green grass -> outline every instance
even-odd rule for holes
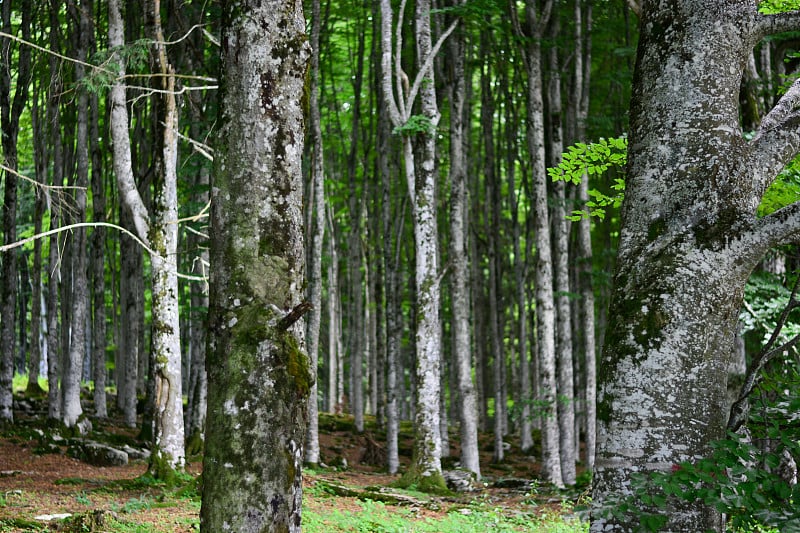
[[[310,533],[345,532],[378,533],[482,533],[486,531],[501,532],[576,533],[588,533],[588,525],[575,520],[569,520],[558,514],[538,516],[500,508],[475,508],[467,507],[449,512],[444,518],[436,519],[419,516],[412,509],[406,508],[388,507],[382,503],[367,500],[356,502],[362,508],[358,511],[328,510],[322,515],[309,510],[303,511],[303,530]]]

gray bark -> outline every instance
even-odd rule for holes
[[[596,442],[596,366],[595,301],[592,274],[591,221],[583,216],[578,222],[577,241],[578,269],[578,283],[581,296],[579,317],[582,334],[584,365],[584,401],[586,465],[592,470],[594,465]],[[589,1],[584,17],[583,10],[584,0],[575,0],[575,50],[573,104],[576,113],[575,130],[575,141],[584,142],[586,135],[586,120],[588,116],[591,58],[592,5]],[[577,200],[580,205],[585,205],[588,200],[588,174],[578,186]],[[584,18],[586,27],[585,35],[583,31]]]
[[[564,181],[554,182],[553,235],[553,255],[555,300],[557,321],[556,326],[559,444],[562,478],[564,483],[574,485],[576,478],[576,468],[575,405],[572,332],[569,274],[569,224],[566,218],[566,189]],[[557,166],[561,159],[563,144],[561,80],[557,46],[552,46],[548,52],[548,62],[550,77],[548,83],[548,107],[550,127],[550,148],[551,160],[549,166]],[[560,27],[555,16],[550,27],[551,37],[557,35]]]
[[[304,137],[303,110],[301,103],[310,48],[305,38],[302,3],[272,1],[242,5],[223,4],[222,57],[219,130],[212,189],[210,331],[208,360],[209,406],[201,516],[202,531],[301,531],[302,454],[308,420],[308,400],[313,378],[304,344],[304,324],[295,313],[300,314],[304,273],[301,161]]]
[[[460,429],[461,467],[480,475],[479,452],[477,438],[477,413],[475,388],[472,379],[472,362],[470,330],[470,314],[469,271],[467,252],[467,242],[469,223],[469,204],[467,196],[467,169],[465,153],[464,103],[466,96],[465,57],[465,37],[463,31],[457,31],[452,37],[448,47],[449,59],[452,69],[452,94],[450,110],[450,231],[449,262],[451,266],[450,280],[452,315],[452,360],[455,368],[458,396],[458,413]]]
[[[156,179],[159,186],[156,190],[150,236],[150,242],[156,254],[151,254],[152,280],[152,373],[155,390],[153,446],[149,469],[158,477],[170,476],[170,469],[182,470],[185,462],[181,367],[180,332],[177,271],[178,217],[177,165],[178,153],[178,116],[174,70],[168,59],[164,36],[161,27],[160,0],[152,0],[149,7],[151,37],[155,40],[156,65],[161,75],[158,87],[162,92],[159,98],[163,122],[157,129],[160,151],[156,159]]]
[[[311,59],[311,76],[309,114],[309,128],[311,136],[311,195],[309,209],[312,222],[310,236],[310,262],[308,270],[308,300],[314,306],[308,316],[306,337],[311,366],[315,376],[318,368],[320,327],[322,306],[322,250],[325,226],[324,181],[324,161],[319,100],[320,96],[319,77],[320,41],[321,19],[320,0],[312,0]],[[310,392],[309,405],[309,425],[306,440],[305,463],[316,464],[320,462],[320,451],[318,421],[318,381],[316,378]]]
[[[104,265],[106,228],[99,226],[93,229],[91,245],[92,253],[91,260],[93,307],[93,314],[92,341],[94,393],[93,399],[96,416],[102,418],[107,417],[107,407],[105,387],[107,374],[106,363],[106,330],[105,273]],[[92,97],[91,106],[90,144],[92,163],[91,186],[92,190],[93,220],[97,222],[105,222],[105,194],[101,164],[101,155],[99,146],[98,117],[99,102],[96,95]]]
[[[544,142],[544,115],[541,46],[541,39],[554,3],[548,0],[540,10],[534,1],[528,1],[525,8],[526,22],[524,32],[520,23],[515,23],[516,30],[520,35],[527,31],[528,42],[523,52],[528,83],[527,90],[527,143],[532,162],[534,209],[534,225],[536,252],[535,283],[537,334],[536,340],[539,390],[539,398],[544,406],[542,425],[542,474],[545,479],[557,486],[563,485],[560,461],[555,348],[555,315],[553,291],[551,246],[549,216],[547,202],[547,181]],[[516,11],[511,12],[516,18]]]
[[[632,101],[626,196],[623,204],[619,254],[598,386],[598,444],[593,498],[601,502],[612,492],[630,492],[630,473],[670,469],[673,465],[707,456],[711,441],[724,437],[727,414],[726,380],[745,282],[767,249],[800,239],[800,202],[759,219],[754,212],[764,191],[783,167],[800,151],[800,133],[793,104],[799,92],[795,84],[765,116],[752,142],[742,138],[737,95],[748,53],[765,34],[800,29],[799,13],[771,16],[759,15],[751,1],[679,0],[665,3],[643,2],[640,38]],[[721,514],[697,501],[669,508],[668,531],[724,531]],[[633,517],[612,521],[594,520],[592,531],[632,531],[639,525]]]
[[[49,275],[47,298],[47,337],[48,389],[48,419],[53,420],[60,419],[61,411],[59,382],[60,374],[59,354],[61,350],[59,344],[58,315],[58,299],[61,262],[60,263],[58,235],[53,233],[49,239],[48,271]],[[52,162],[53,166],[52,181],[54,185],[63,183],[63,153],[61,139],[59,106],[63,87],[56,58],[52,55],[49,61],[51,75],[48,94],[47,122],[49,126],[49,134],[52,147]],[[58,0],[51,0],[50,19],[51,24],[49,38],[51,49],[59,49],[58,24]],[[50,230],[57,228],[60,223],[60,205],[51,197],[50,202]]]
[[[69,326],[71,337],[68,355],[62,374],[62,415],[64,424],[68,427],[75,425],[82,412],[80,400],[80,385],[82,365],[86,351],[86,321],[88,313],[88,279],[86,266],[87,246],[86,229],[81,227],[74,230],[70,243],[73,248],[72,277],[72,309]],[[77,94],[76,173],[74,196],[75,221],[79,223],[85,222],[86,218],[88,176],[89,171],[88,118],[88,94],[84,89]],[[81,5],[80,14],[74,13],[80,19],[77,55],[79,60],[84,61],[87,55],[89,26],[88,15]],[[76,79],[81,80],[84,75],[84,67],[78,63],[76,67]]]
[[[20,46],[18,52],[18,64],[12,67],[13,54],[10,37],[1,37],[0,44],[2,51],[0,70],[0,127],[2,135],[3,163],[12,172],[4,171],[5,184],[2,211],[4,242],[7,245],[16,241],[17,176],[13,172],[17,170],[17,146],[20,116],[26,104],[31,73],[31,51],[29,46]],[[0,379],[0,422],[13,422],[12,387],[14,369],[17,284],[17,254],[14,249],[5,253],[2,258],[2,285],[0,289]],[[30,0],[26,0],[20,5],[21,17],[20,27],[23,39],[30,41],[32,9]],[[2,26],[5,33],[12,34],[10,1],[2,4]],[[12,68],[17,74],[13,99],[11,93],[11,82]]]

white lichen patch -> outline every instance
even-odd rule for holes
[[[235,403],[234,399],[227,399],[223,405],[223,409],[225,414],[231,416],[235,416],[239,414],[239,410]]]

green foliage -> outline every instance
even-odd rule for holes
[[[776,179],[766,191],[758,208],[758,216],[765,216],[797,201],[800,199],[800,159],[795,159]]]
[[[548,174],[553,181],[566,181],[578,185],[584,177],[603,174],[613,167],[623,169],[627,163],[627,136],[607,139],[602,138],[597,142],[588,144],[578,143],[569,147],[562,155],[562,159],[558,166],[548,168]],[[622,178],[615,178],[611,188],[617,194],[609,195],[597,189],[589,189],[590,199],[583,210],[574,210],[568,219],[575,221],[585,217],[597,217],[603,220],[609,207],[619,208],[624,197],[625,183]]]
[[[412,115],[406,123],[393,129],[393,134],[403,136],[412,136],[418,134],[433,134],[435,131],[435,127],[430,119],[423,115]]]
[[[797,0],[761,0],[758,6],[760,12],[766,14],[773,14],[800,9],[800,2]]]
[[[777,275],[765,272],[760,272],[752,275],[745,288],[745,306],[740,315],[740,320],[743,325],[743,333],[753,332],[760,337],[762,343],[765,344],[776,327],[779,317],[788,304],[792,292],[785,286],[782,279]],[[777,345],[785,343],[800,333],[800,321],[790,319],[786,321],[777,339]]]
[[[503,532],[579,533],[588,531],[588,524],[567,518],[561,513],[547,513],[536,516],[526,513],[510,513],[506,509],[483,502],[449,512],[444,518],[438,519],[428,518],[420,519],[412,509],[404,508],[390,508],[380,502],[368,500],[358,502],[360,509],[356,511],[336,510],[323,515],[304,508],[303,519],[303,530],[309,532],[351,532],[404,533],[410,531],[421,533],[460,533],[494,531]]]
[[[92,63],[97,66],[87,73],[85,77],[78,81],[78,85],[86,90],[91,94],[96,94],[110,87],[118,78],[123,66],[125,66],[126,71],[138,71],[145,67],[149,56],[149,50],[152,43],[151,39],[140,39],[122,46],[99,51],[92,57]]]

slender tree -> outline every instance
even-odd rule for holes
[[[16,241],[17,175],[17,146],[21,115],[27,101],[31,72],[31,49],[27,46],[19,46],[17,54],[17,66],[12,66],[13,58],[11,40],[13,34],[11,24],[12,14],[10,2],[4,2],[1,7],[3,32],[6,36],[0,37],[0,109],[0,129],[2,133],[4,192],[2,219],[5,245]],[[17,296],[17,253],[13,249],[2,256],[2,281],[0,287],[0,361],[0,422],[13,422],[12,397],[12,385],[16,340],[15,335]],[[30,0],[24,0],[20,6],[21,18],[20,31],[24,40],[31,41],[31,29],[32,7]],[[11,78],[13,69],[17,74],[13,97]]]
[[[470,311],[469,276],[467,249],[467,229],[469,225],[469,204],[467,196],[467,170],[465,149],[465,110],[464,105],[466,97],[465,52],[465,32],[459,28],[450,39],[447,50],[451,72],[452,94],[450,104],[450,233],[449,260],[452,270],[450,281],[452,306],[452,350],[457,382],[461,456],[462,467],[480,476],[477,424],[476,392],[472,379],[472,355],[470,333]]]
[[[313,371],[318,369],[320,328],[322,305],[322,251],[325,229],[324,176],[324,160],[319,99],[320,55],[320,35],[322,23],[321,18],[320,0],[312,0],[311,59],[311,79],[309,111],[309,126],[312,152],[311,177],[311,203],[308,209],[312,211],[311,218],[309,280],[308,286],[309,302],[314,306],[310,312],[307,324],[307,345]],[[305,462],[316,465],[320,460],[318,417],[318,380],[315,380],[310,392],[309,407],[309,425],[306,444]]]

